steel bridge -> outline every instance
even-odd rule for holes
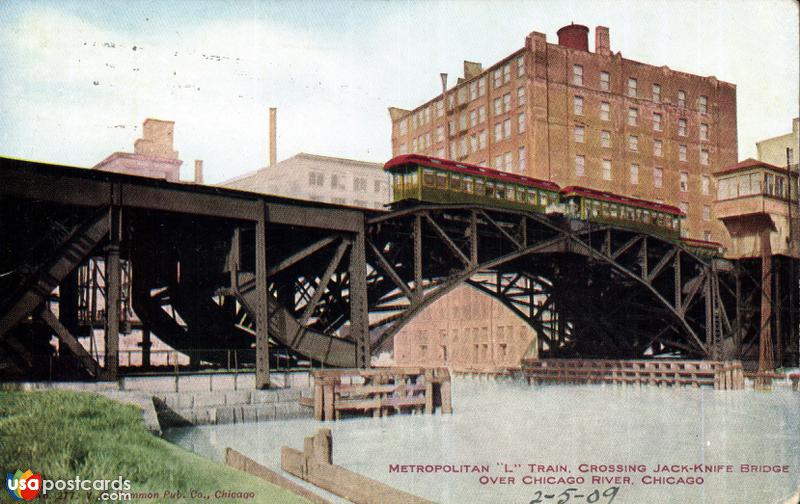
[[[59,358],[76,362],[83,377],[115,379],[119,371],[119,335],[136,326],[201,363],[223,359],[214,349],[254,349],[257,387],[269,385],[270,356],[282,352],[332,366],[369,367],[371,354],[391,347],[392,337],[422,309],[463,283],[501,301],[536,331],[541,356],[643,358],[665,355],[715,359],[738,357],[758,339],[758,311],[743,308],[760,300],[756,284],[747,298],[736,266],[724,260],[704,260],[675,242],[634,230],[524,212],[473,206],[411,206],[390,211],[364,210],[189,184],[0,158],[0,375],[34,377],[43,372],[41,356],[53,354],[51,338],[59,339]],[[89,353],[78,339],[102,329],[105,341],[103,359]],[[788,349],[798,336],[789,332],[785,339]]]

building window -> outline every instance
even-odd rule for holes
[[[658,84],[653,84],[652,87],[652,100],[655,102],[660,102],[661,100],[661,86]]]
[[[511,78],[511,65],[512,64],[508,63],[503,67],[503,82],[506,83],[510,82]]]
[[[680,191],[683,192],[688,192],[688,173],[686,172],[680,172]]]
[[[601,139],[601,147],[606,148],[611,148],[611,135],[610,131],[603,130],[600,135]]]
[[[449,154],[451,160],[457,156],[456,147],[456,142],[453,140],[449,142]]]
[[[331,174],[330,179],[330,185],[332,189],[336,189],[343,190],[345,189],[344,182],[340,180],[340,178],[338,174]]]
[[[687,132],[687,120],[682,118],[678,120],[678,135],[681,136],[686,136]]]
[[[700,164],[704,165],[708,165],[709,163],[709,151],[706,149],[701,149],[700,154]]]
[[[479,124],[483,124],[486,120],[486,107],[482,105],[478,108]]]
[[[707,113],[708,98],[706,96],[702,95],[699,98],[698,104],[698,108],[701,113]]]
[[[405,143],[401,143],[398,150],[399,152],[399,154],[404,155],[402,154],[407,154],[407,144]]]
[[[444,158],[445,156],[445,150],[442,146],[442,148],[437,149],[436,156],[440,158]]]
[[[710,194],[710,177],[706,175],[702,175],[701,178],[702,194],[706,196]]]
[[[479,145],[479,149],[483,150],[484,149],[486,148],[487,144],[487,134],[486,130],[482,130],[478,135]]]
[[[436,117],[443,117],[444,115],[444,109],[443,102],[444,101],[440,100],[435,103]]]
[[[406,135],[407,133],[407,125],[408,127],[407,119],[402,119],[398,124],[398,133],[401,135]]]
[[[494,88],[498,88],[502,86],[503,82],[503,75],[502,70],[503,69],[499,68],[494,71],[493,76],[493,82]]]
[[[573,75],[572,82],[574,85],[581,86],[583,85],[583,67],[580,65],[573,65]]]
[[[513,161],[512,152],[510,151],[505,153],[504,154],[504,170],[508,171],[512,171]]]
[[[585,175],[585,156],[581,155],[575,155],[575,175],[580,177]]]
[[[794,164],[794,149],[792,148],[787,148],[787,163],[790,165]]]
[[[663,169],[659,167],[654,167],[653,172],[653,179],[654,187],[659,188],[663,188]]]
[[[628,125],[632,126],[636,126],[638,122],[638,109],[632,107],[628,109]]]
[[[677,103],[678,107],[683,108],[685,108],[686,96],[686,95],[685,91],[679,89],[677,99]]]
[[[574,129],[574,138],[575,142],[582,143],[584,143],[585,137],[585,127],[583,126],[575,126]]]
[[[460,157],[464,157],[468,155],[468,138],[465,136],[460,139],[459,144],[459,155]]]
[[[638,151],[638,137],[634,135],[630,135],[628,138],[628,146],[629,150],[634,151]]]
[[[497,122],[494,126],[494,138],[495,142],[499,142],[503,139],[503,135],[502,122]]]
[[[494,115],[497,116],[502,114],[503,110],[502,98],[501,97],[497,97],[494,101]]]
[[[436,129],[436,142],[440,142],[444,141],[444,126],[438,126]]]
[[[525,104],[526,103],[525,90],[524,86],[520,86],[517,91],[517,105],[520,106]]]
[[[711,219],[711,207],[708,205],[704,205],[703,208],[703,220],[706,221],[710,221]]]
[[[469,91],[467,86],[461,86],[458,90],[457,96],[458,100],[458,104],[461,105],[467,102],[469,97],[468,92]]]
[[[503,123],[503,137],[507,139],[508,138],[510,138],[511,134],[511,119],[506,119]]]
[[[663,142],[660,140],[654,140],[653,147],[653,152],[654,156],[660,157],[662,156]]]
[[[602,175],[604,180],[612,180],[612,164],[611,160],[605,159],[602,162]]]
[[[662,131],[662,114],[658,113],[654,113],[653,116],[653,130],[656,131]]]
[[[525,73],[525,60],[524,56],[519,56],[517,59],[517,77],[521,77],[526,74]]]
[[[628,80],[627,93],[629,97],[637,97],[637,83],[638,85],[637,79],[633,78],[629,78]]]
[[[411,148],[413,153],[419,152],[418,151],[418,142],[417,138],[413,138],[411,144]]]
[[[523,112],[518,114],[518,133],[524,133],[526,129],[526,120],[525,113]]]
[[[574,96],[574,114],[577,115],[583,115],[583,110],[584,102],[583,97],[579,96]]]
[[[600,89],[603,91],[609,91],[610,87],[610,75],[609,73],[605,71],[601,71],[600,74]]]
[[[708,124],[704,123],[700,124],[699,134],[700,140],[705,141],[709,140],[708,128]]]
[[[366,192],[367,190],[367,178],[355,177],[353,180],[353,190],[357,192]]]
[[[471,101],[477,99],[478,95],[478,84],[476,80],[473,80],[469,85],[469,89],[470,99]]]
[[[313,172],[309,172],[309,185],[322,187],[324,184],[324,175],[321,173],[311,171]]]
[[[712,241],[712,235],[711,231],[705,230],[704,233],[704,240],[708,242]]]
[[[478,114],[477,109],[474,109],[469,112],[470,122],[470,127],[475,127],[478,123]]]
[[[527,169],[527,152],[525,146],[523,146],[518,148],[518,172],[524,174]]]
[[[637,164],[631,164],[630,167],[630,183],[636,185],[639,183],[639,165]]]
[[[486,77],[481,77],[478,81],[478,91],[480,97],[485,96],[486,92]]]
[[[478,143],[478,139],[477,135],[472,134],[470,138],[470,148],[473,153],[478,151],[479,150]]]
[[[507,113],[511,110],[511,93],[506,93],[503,97],[503,111]]]
[[[605,121],[609,121],[610,119],[610,103],[606,102],[601,102],[600,107],[600,116],[601,120]]]
[[[465,112],[461,114],[460,113],[459,122],[459,131],[463,131],[467,129],[468,121],[468,117],[466,112]]]
[[[383,181],[379,180],[374,180],[374,191],[375,193],[379,193],[383,191],[385,186]]]
[[[679,156],[678,156],[680,161],[687,161],[687,149],[686,145],[679,145]]]

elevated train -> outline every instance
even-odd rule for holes
[[[679,241],[691,251],[702,256],[713,257],[722,256],[722,244],[681,237],[681,225],[686,216],[678,207],[578,186],[570,186],[563,188],[552,182],[500,171],[485,167],[415,154],[397,156],[386,163],[384,169],[392,176],[393,204],[414,201],[441,204],[475,204],[545,213],[561,213],[573,219],[612,224],[662,236],[672,241]]]

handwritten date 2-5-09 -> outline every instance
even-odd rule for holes
[[[553,493],[545,493],[539,489],[534,492],[534,497],[528,504],[566,504],[570,502],[579,503],[594,503],[611,504],[619,491],[619,487],[614,486],[606,488],[602,493],[600,489],[593,489],[588,492],[583,492],[576,488],[568,488],[559,494]]]

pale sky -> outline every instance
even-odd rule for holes
[[[737,85],[739,159],[755,156],[755,141],[791,131],[791,118],[798,116],[799,77],[798,4],[795,0],[622,0],[456,1],[244,1],[28,2],[0,0],[0,155],[90,167],[115,151],[131,151],[146,117],[175,120],[175,146],[184,162],[182,177],[191,178],[194,159],[204,159],[206,182],[215,183],[263,166],[268,156],[268,107],[278,107],[278,159],[304,152],[381,162],[391,157],[389,106],[412,108],[440,92],[439,72],[449,72],[451,84],[463,73],[463,59],[482,62],[485,68],[522,46],[528,32],[540,31],[555,43],[557,28],[573,22],[590,26],[590,48],[597,24],[610,27],[611,48],[627,58],[728,81]]]

